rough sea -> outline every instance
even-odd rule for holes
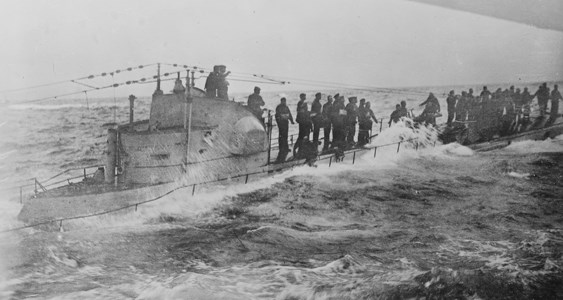
[[[241,183],[222,183],[200,188],[192,197],[192,189],[179,190],[159,200],[126,212],[65,222],[61,231],[46,231],[36,228],[0,233],[0,299],[388,299],[563,299],[563,135],[550,140],[516,142],[503,149],[480,153],[460,145],[428,141],[418,148],[403,146],[398,153],[396,146],[378,149],[376,159],[371,152],[344,163],[320,164],[316,167],[304,166]],[[21,208],[19,185],[32,184],[22,189],[22,198],[33,194],[33,178],[44,181],[68,169],[79,168],[60,176],[79,176],[83,166],[103,164],[107,128],[103,123],[128,122],[129,104],[125,96],[115,99],[90,99],[88,110],[84,100],[59,100],[33,104],[6,104],[0,108],[0,231],[24,225],[16,219]],[[323,95],[339,93],[368,99],[377,117],[387,118],[398,102],[404,99],[417,114],[423,109],[418,106],[432,90],[440,100],[445,112],[445,94],[453,87],[439,87],[368,92],[326,90]],[[372,140],[371,146],[397,142],[402,138],[426,135],[426,131],[414,132],[400,124],[388,129],[386,119],[382,132]],[[148,118],[150,98],[137,95],[135,120]],[[266,107],[273,110],[283,95],[263,90]],[[298,98],[296,93],[285,93],[293,113]],[[316,91],[307,91],[310,104]],[[245,95],[235,95],[237,101],[245,101]],[[373,131],[379,133],[379,124],[374,124]],[[445,122],[445,115],[437,121]]]

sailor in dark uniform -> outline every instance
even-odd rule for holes
[[[212,72],[210,72],[206,80],[205,87],[207,97],[213,98],[217,97],[217,84],[220,66],[214,66]]]
[[[217,76],[217,97],[224,100],[228,100],[228,88],[229,84],[226,78],[230,73],[230,71],[226,72],[226,66],[222,65],[220,66],[219,67],[219,72]]]
[[[471,115],[472,111],[477,109],[473,109],[474,106],[479,106],[480,104],[481,98],[478,96],[474,96],[473,94],[473,90],[474,89],[470,88],[466,95],[465,101],[459,100],[462,101],[460,105],[462,106],[461,112],[462,112],[461,118],[464,122],[467,118],[468,122],[472,116]],[[457,119],[457,114],[456,116],[456,121]]]
[[[407,109],[406,105],[406,101],[404,100],[403,99],[400,103],[401,107],[400,112],[400,117],[409,117],[408,109]],[[376,122],[377,124],[377,121]]]
[[[469,98],[468,93],[464,91],[462,91],[462,93],[455,106],[455,121],[462,122],[466,120],[467,111],[469,102],[470,102],[468,98]]]
[[[333,100],[332,96],[329,95],[327,99],[327,104],[326,102],[323,106],[322,112],[324,123],[324,141],[323,150],[327,150],[328,149],[331,142],[330,137],[331,130],[332,126],[332,118]]]
[[[296,120],[299,125],[299,130],[298,137],[296,143],[296,147],[299,147],[301,142],[302,142],[304,137],[309,138],[310,132],[312,128],[312,124],[306,101],[306,94],[300,94],[300,99],[297,105],[297,115]]]
[[[485,100],[489,100],[487,99],[491,96],[491,92],[488,90],[487,86],[483,86],[483,89],[481,93],[480,92],[480,96]]]
[[[184,94],[185,92],[185,88],[182,83],[182,80],[180,79],[180,75],[178,72],[178,77],[175,82],[175,85],[173,89],[173,93],[176,94]]]
[[[530,120],[530,116],[531,108],[530,106],[533,99],[533,97],[529,92],[529,91],[527,87],[525,87],[521,95],[522,111],[522,122],[525,126]]]
[[[358,112],[360,112],[361,109],[362,111],[365,107],[365,100],[366,102],[365,98],[364,98],[360,99],[360,100],[358,108]]]
[[[551,93],[551,103],[550,118],[552,122],[556,120],[558,118],[559,114],[559,100],[563,100],[561,93],[558,90],[558,84],[554,85],[553,91]]]
[[[279,152],[277,162],[283,162],[289,151],[288,139],[288,135],[289,123],[294,124],[293,118],[289,108],[286,104],[286,98],[281,98],[280,103],[276,108],[275,117],[277,123],[279,134],[278,145],[279,143]]]
[[[544,116],[546,113],[547,104],[549,100],[550,96],[550,92],[548,87],[546,83],[543,83],[539,88],[537,92],[533,95],[538,98],[538,103],[540,111],[540,116]]]
[[[334,103],[332,109],[333,140],[332,146],[342,148],[344,147],[345,135],[346,130],[345,129],[345,124],[346,112],[344,102],[344,97],[336,94]]]
[[[512,133],[515,127],[516,119],[516,112],[514,99],[515,91],[507,90],[504,94],[502,100],[501,98],[502,103],[501,110],[500,114],[504,113],[501,118],[502,122],[501,135],[506,135]]]
[[[358,119],[359,125],[358,141],[358,145],[362,146],[369,143],[369,138],[370,134],[373,124],[373,119],[377,124],[378,122],[373,112],[370,107],[372,106],[368,101],[361,110],[359,109]]]
[[[398,123],[401,117],[401,106],[402,105],[398,104],[396,105],[396,109],[391,113],[389,122],[388,123],[389,127],[391,127],[392,123]]]
[[[254,93],[248,96],[247,105],[248,108],[255,114],[258,119],[262,120],[262,108],[265,104],[264,100],[263,99],[260,95],[260,91],[261,91],[260,87],[255,86],[257,87],[254,87]]]
[[[428,99],[419,105],[421,106],[425,105],[425,107],[420,117],[422,117],[425,119],[425,123],[428,124],[436,125],[436,114],[440,112],[440,105],[437,99],[434,95],[433,93],[429,93]]]
[[[515,111],[518,116],[521,114],[522,110],[522,99],[521,90],[518,88],[516,88],[513,96],[513,100],[515,107]]]
[[[311,106],[311,110],[310,115],[313,125],[313,143],[317,143],[318,144],[320,129],[323,125],[322,110],[322,105],[320,102],[321,97],[321,93],[316,93],[315,98]]]

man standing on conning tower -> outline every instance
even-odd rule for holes
[[[248,96],[247,105],[247,106],[254,114],[258,119],[262,120],[262,108],[265,104],[264,100],[263,99],[260,95],[260,91],[261,91],[260,87],[256,86],[255,88],[254,86],[254,93]]]
[[[211,71],[208,76],[205,84],[205,88],[207,97],[213,98],[217,97],[217,84],[219,72],[219,66],[215,66],[214,65],[212,73]]]

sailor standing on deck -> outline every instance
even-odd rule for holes
[[[333,100],[332,96],[329,95],[327,99],[327,104],[326,102],[323,106],[322,112],[324,123],[324,141],[323,150],[327,150],[328,149],[331,142],[330,138],[330,134],[332,125],[332,118]]]
[[[297,105],[297,115],[296,120],[299,125],[299,131],[297,140],[295,146],[298,148],[305,137],[309,138],[310,132],[312,128],[312,124],[306,101],[306,94],[302,93],[300,95],[300,99]]]
[[[286,103],[286,97],[280,99],[280,104],[276,107],[275,118],[277,123],[279,134],[278,145],[279,143],[279,152],[277,161],[279,162],[284,161],[286,156],[289,151],[288,138],[288,134],[289,122],[294,125],[294,121],[291,113]]]
[[[357,97],[350,97],[349,102],[346,106],[346,113],[347,111],[346,120],[346,126],[347,132],[346,141],[349,147],[355,145],[354,137],[355,139],[357,118],[358,114]]]
[[[344,102],[344,97],[337,94],[334,97],[334,103],[332,109],[332,119],[333,131],[333,138],[332,147],[343,147],[345,138],[345,124],[346,112]]]
[[[558,90],[558,84],[554,85],[553,91],[551,93],[551,101],[550,120],[555,121],[559,115],[559,100],[563,100],[561,93]]]
[[[550,97],[550,93],[549,88],[548,88],[546,83],[543,83],[538,89],[534,95],[532,96],[537,97],[540,112],[540,116],[544,116],[546,114],[547,102],[548,102]]]
[[[483,89],[481,93],[480,92],[480,96],[485,100],[489,100],[487,99],[491,96],[491,92],[488,90],[487,86],[483,86]]]
[[[261,107],[265,105],[265,103],[263,99],[260,95],[260,91],[261,91],[260,87],[255,86],[257,87],[254,87],[254,93],[248,96],[247,105],[247,106],[254,114],[258,119],[262,120],[262,109]]]
[[[421,106],[425,105],[425,108],[420,116],[424,116],[426,124],[429,124],[436,125],[436,114],[440,112],[440,105],[437,99],[434,95],[433,93],[429,93],[428,99],[419,105]]]
[[[529,120],[530,115],[531,111],[531,103],[533,99],[533,97],[529,92],[529,91],[527,87],[525,87],[523,91],[521,96],[522,106],[523,122],[528,122]]]
[[[466,92],[466,97],[465,102],[461,104],[462,106],[462,114],[461,118],[465,121],[466,118],[468,121],[472,120],[469,118],[475,117],[470,114],[477,109],[473,107],[479,106],[481,100],[479,96],[474,96],[473,93],[474,92],[472,88],[471,87],[467,93]],[[457,116],[456,114],[456,118],[457,120]]]
[[[447,104],[448,117],[447,120],[447,125],[450,126],[454,118],[455,113],[456,101],[457,99],[454,93],[454,90],[451,90],[446,100]]]
[[[320,129],[322,127],[323,127],[322,105],[320,102],[321,97],[321,93],[320,92],[315,94],[315,98],[312,104],[311,109],[310,115],[313,125],[313,143],[318,144]]]
[[[395,123],[399,122],[399,121],[401,117],[401,105],[397,103],[396,108],[391,114],[390,117],[388,124],[390,128],[392,124]]]
[[[410,116],[408,110],[406,106],[406,101],[404,100],[403,99],[400,103],[401,106],[400,111],[400,117],[405,117],[410,118]],[[377,124],[377,121],[374,116],[374,120],[376,121]]]
[[[372,106],[368,101],[359,113],[358,118],[359,125],[358,142],[359,145],[362,146],[369,143],[370,132],[372,128],[373,124],[372,118],[377,124],[378,122],[373,112],[370,107]]]
[[[462,122],[466,120],[466,117],[469,99],[468,101],[468,94],[466,91],[462,91],[461,97],[458,100],[455,106],[455,121]]]

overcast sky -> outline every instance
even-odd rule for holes
[[[225,64],[233,72],[252,73],[381,87],[443,85],[474,83],[518,82],[562,80],[563,76],[563,33],[498,19],[409,1],[386,0],[370,1],[295,1],[289,0],[251,1],[247,0],[227,1],[107,1],[103,0],[83,1],[70,0],[26,1],[2,1],[3,8],[0,13],[0,34],[2,45],[0,49],[0,91],[68,79],[154,62],[170,62],[211,68],[215,64]],[[118,94],[152,91],[154,86],[146,88],[126,87]],[[231,82],[231,90],[246,90],[250,84]],[[10,93],[0,93],[3,99],[12,97]],[[281,89],[273,84],[262,89]],[[61,87],[56,92],[69,92]]]

